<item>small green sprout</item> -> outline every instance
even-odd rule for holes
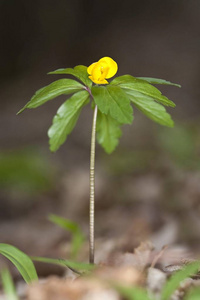
[[[13,280],[12,279],[11,275],[8,269],[7,268],[3,268],[1,271],[1,279],[4,292],[7,300],[19,300],[18,296],[17,295]]]
[[[0,254],[2,255],[12,262],[18,270],[22,276],[26,283],[30,283],[34,281],[37,281],[38,279],[37,273],[33,263],[30,257],[23,252],[17,248],[13,246],[8,244],[0,243]]]
[[[52,214],[50,215],[49,215],[48,219],[55,224],[68,231],[72,234],[71,247],[71,257],[69,257],[73,260],[75,260],[77,257],[85,240],[85,237],[82,231],[76,223],[64,218],[58,216],[53,214]]]
[[[94,263],[94,219],[95,197],[95,151],[96,131],[97,133],[97,140],[107,153],[112,153],[118,144],[119,139],[122,133],[120,128],[125,124],[131,124],[133,121],[133,108],[131,104],[152,120],[164,126],[173,127],[174,123],[170,116],[166,111],[164,106],[176,107],[174,103],[166,97],[155,87],[152,84],[174,85],[180,87],[180,85],[172,83],[168,81],[160,79],[143,77],[138,78],[130,75],[124,75],[116,78],[109,82],[107,80],[115,75],[118,69],[117,63],[111,57],[102,57],[99,61],[92,64],[88,67],[80,65],[73,68],[59,69],[48,74],[67,74],[75,76],[79,81],[70,79],[60,79],[37,91],[31,99],[19,112],[20,113],[27,108],[35,108],[58,96],[72,94],[72,96],[61,105],[53,119],[53,123],[48,131],[50,150],[54,152],[66,141],[67,137],[73,130],[77,122],[82,109],[91,102],[91,106],[94,111],[93,116],[90,157],[90,239],[89,243],[90,247],[90,263]]]

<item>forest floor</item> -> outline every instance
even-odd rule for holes
[[[198,170],[185,170],[165,161],[157,167],[151,168],[145,167],[145,170],[137,170],[132,173],[116,171],[110,175],[97,171],[96,178],[96,222],[95,227],[96,243],[95,262],[97,267],[92,275],[80,276],[68,269],[53,265],[41,263],[36,263],[36,268],[40,278],[39,282],[27,287],[22,281],[18,271],[9,263],[20,299],[35,300],[73,300],[82,299],[95,300],[102,299],[115,300],[122,299],[119,292],[113,287],[113,283],[123,285],[146,287],[158,300],[161,291],[168,277],[189,262],[199,258],[200,248],[199,242],[200,232],[199,206],[200,188],[199,182],[200,174]],[[53,190],[37,195],[37,201],[28,202],[27,206],[20,209],[20,195],[18,204],[10,200],[9,207],[6,206],[8,194],[1,194],[4,214],[1,219],[0,226],[0,241],[14,245],[29,255],[69,259],[70,255],[71,238],[70,234],[49,221],[47,216],[52,213],[69,219],[76,222],[88,237],[88,170],[83,168],[76,168],[72,173],[63,174],[57,185]],[[199,277],[187,279],[171,299],[181,299],[190,286],[199,285]],[[77,261],[88,262],[88,243],[87,238],[77,256]],[[6,260],[1,258],[0,264],[4,265]],[[0,300],[5,299],[2,293]],[[97,166],[97,170],[101,170],[101,166]]]

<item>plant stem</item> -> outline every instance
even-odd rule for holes
[[[89,244],[89,262],[93,264],[94,262],[94,218],[95,214],[94,209],[95,211],[95,151],[96,131],[96,127],[97,115],[98,109],[96,105],[95,107],[93,117],[92,130],[91,139],[91,143],[90,162],[90,207],[89,211],[90,219],[90,225]]]

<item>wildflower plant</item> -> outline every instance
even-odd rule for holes
[[[42,105],[48,101],[53,99],[61,95],[66,95],[73,94],[60,107],[53,119],[53,123],[48,132],[50,149],[53,153],[63,144],[75,126],[83,107],[91,103],[91,107],[93,111],[93,116],[91,140],[90,163],[90,259],[90,263],[94,263],[94,218],[95,196],[95,150],[96,132],[97,134],[97,140],[107,153],[112,153],[118,144],[119,139],[122,133],[120,128],[125,124],[131,124],[133,121],[133,108],[131,104],[152,120],[164,126],[173,127],[174,123],[170,116],[166,111],[164,106],[176,107],[174,103],[166,97],[155,87],[151,84],[159,84],[180,86],[165,80],[145,77],[134,77],[130,75],[125,75],[117,77],[110,82],[107,80],[111,78],[117,73],[118,65],[111,57],[103,57],[97,62],[93,63],[88,67],[83,65],[79,65],[73,68],[59,69],[48,74],[72,75],[79,80],[67,79],[60,79],[38,90],[28,103],[18,113],[22,112],[27,108],[32,109]]]

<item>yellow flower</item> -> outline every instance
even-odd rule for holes
[[[108,57],[104,57],[99,60],[99,61],[92,64],[87,68],[87,71],[90,76],[89,77],[94,83],[99,84],[108,84],[108,82],[106,79],[113,77],[116,73],[118,69],[118,65],[117,64],[112,58]]]

